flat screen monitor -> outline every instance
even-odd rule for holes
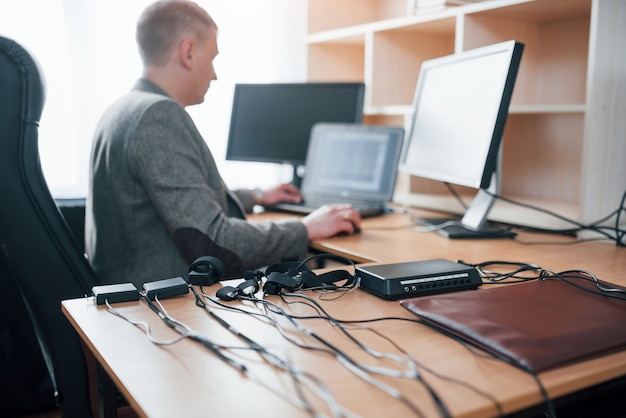
[[[500,154],[503,131],[524,45],[515,41],[508,41],[426,61],[422,65],[414,98],[413,113],[406,147],[401,162],[400,170],[413,175],[455,185],[465,186],[477,189],[476,196],[460,221],[445,219],[424,219],[424,224],[437,224],[432,228],[451,238],[510,237],[512,232],[495,228],[487,223],[487,216],[499,191],[500,183]]]
[[[228,160],[290,164],[294,167],[294,181],[298,186],[301,178],[298,168],[305,163],[311,129],[316,122],[362,123],[365,85],[359,82],[345,83],[277,83],[255,84],[237,84],[235,88],[226,158]]]

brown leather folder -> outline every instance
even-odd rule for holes
[[[500,287],[402,300],[401,305],[417,315],[421,320],[437,329],[450,333],[500,358],[506,359],[535,372],[543,371],[572,362],[626,348],[626,293],[611,292],[623,299],[618,299],[590,293],[558,278],[506,285]],[[578,278],[569,278],[568,282],[601,293],[594,283]]]

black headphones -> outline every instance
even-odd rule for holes
[[[305,264],[313,259],[324,258],[330,258],[353,266],[353,270],[356,270],[353,260],[333,254],[322,253],[313,255],[300,262],[280,262],[268,266],[265,272],[248,270],[244,274],[245,281],[236,287],[230,286],[224,286],[215,293],[218,298],[227,301],[231,301],[239,298],[257,293],[264,278],[263,289],[264,294],[271,295],[279,295],[283,290],[290,292],[301,290],[333,290],[350,288],[356,286],[356,272],[352,273],[343,269],[331,271],[317,275]],[[190,285],[212,285],[221,279],[225,271],[223,263],[215,257],[209,256],[201,256],[194,261],[189,268],[188,281]],[[343,284],[337,286],[336,282],[346,280]]]
[[[300,290],[336,290],[340,288],[348,288],[356,285],[356,273],[351,274],[348,270],[335,270],[317,275],[309,269],[306,263],[314,259],[321,258],[331,258],[354,267],[354,261],[338,255],[322,253],[313,255],[298,263],[291,262],[285,263],[279,263],[269,266],[266,271],[267,279],[263,286],[264,293],[270,295],[275,295],[280,294],[283,289],[289,292]],[[342,285],[335,284],[341,280],[346,280]]]
[[[192,263],[189,269],[188,278],[188,282],[193,285],[209,286],[219,281],[222,277],[225,271],[222,261],[215,257],[209,256],[201,256]]]
[[[236,287],[230,286],[225,286],[219,289],[216,293],[216,297],[222,300],[229,301],[239,299],[243,296],[253,295],[260,290],[260,283],[262,276],[261,272],[246,271],[244,274],[245,281],[241,283]]]

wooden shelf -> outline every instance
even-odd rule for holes
[[[586,110],[586,104],[556,104],[554,105],[523,105],[511,106],[508,113],[514,115],[519,114],[584,114]],[[394,115],[401,116],[405,115],[409,116],[413,111],[413,105],[389,105],[387,106],[369,106],[364,109],[364,114],[369,115]]]
[[[489,221],[552,230],[575,228],[578,216],[578,209],[576,205],[566,202],[553,200],[549,201],[544,199],[531,199],[521,196],[504,196],[515,203],[497,199],[489,215]],[[441,213],[444,218],[446,214],[459,215],[464,214],[464,209],[454,196],[449,195],[433,194],[417,194],[398,192],[394,197],[394,203],[401,206],[437,211]],[[462,200],[468,204],[472,201],[473,195],[466,194],[461,196]],[[569,219],[574,222],[569,222],[564,219]]]
[[[408,133],[414,93],[422,63],[426,60],[512,39],[525,43],[525,48],[512,99],[503,144],[502,194],[546,203],[559,210],[565,210],[576,220],[596,220],[614,210],[626,186],[626,146],[622,145],[626,122],[613,116],[626,108],[626,87],[620,81],[623,67],[626,38],[611,32],[625,33],[620,22],[626,21],[626,4],[619,0],[494,0],[475,2],[425,13],[413,13],[410,0],[310,0],[309,5],[309,34],[307,38],[309,79],[313,81],[363,81],[366,85],[364,123],[403,125]],[[433,193],[433,186],[421,178],[400,180],[397,194],[417,199]],[[448,191],[435,192],[445,197]],[[597,200],[602,203],[597,207],[592,202]]]

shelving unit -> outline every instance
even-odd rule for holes
[[[626,114],[624,76],[626,37],[614,40],[615,31],[624,34],[621,22],[626,21],[626,2],[614,0],[488,0],[443,8],[432,12],[414,13],[412,0],[309,0],[308,77],[310,81],[364,81],[366,85],[365,123],[403,125],[408,129],[414,92],[422,61],[512,39],[524,42],[525,49],[512,100],[503,145],[502,195],[547,209],[569,218],[584,222],[596,220],[616,209],[626,188],[626,171],[623,162],[626,158],[625,134],[626,124],[623,119],[590,107],[590,95],[599,100],[607,93],[611,98],[610,105]],[[396,196],[398,203],[459,213],[463,209],[444,186],[416,177],[400,174]],[[570,226],[555,218],[508,203],[498,202],[492,213],[491,219],[518,224],[548,227]],[[610,58],[609,46],[614,54],[621,54],[622,60]],[[593,171],[602,166],[603,174],[599,176]],[[607,81],[607,71],[614,75]],[[602,121],[612,125],[608,130]],[[463,195],[472,191],[461,189]]]

